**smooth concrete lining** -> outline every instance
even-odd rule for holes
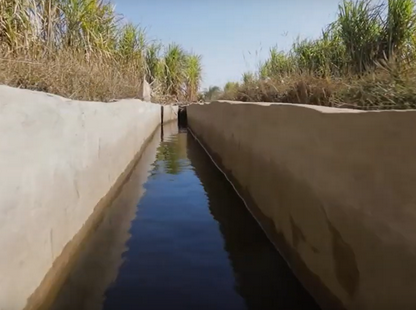
[[[94,228],[97,212],[112,198],[146,143],[161,122],[161,109],[159,105],[133,100],[125,100],[109,103],[74,101],[52,95],[0,86],[0,207],[0,310],[35,309],[43,304],[51,287],[55,286],[86,234]],[[177,108],[165,106],[164,122],[175,119],[177,114]]]
[[[195,104],[187,108],[188,124],[234,183],[255,215],[298,276],[324,309],[416,309],[416,304],[416,211],[416,141],[413,136],[416,129],[416,111],[396,111],[368,112],[299,105],[215,102],[204,105]]]

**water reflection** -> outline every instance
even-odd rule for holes
[[[157,152],[156,158],[156,162],[154,164],[155,168],[151,174],[154,175],[156,171],[160,171],[161,165],[163,165],[163,172],[174,175],[180,174],[183,170],[183,168],[187,165],[186,160],[186,145],[184,144],[184,140],[186,143],[186,135],[180,133],[176,138],[175,143],[169,140],[169,135],[168,138],[161,142]]]
[[[118,271],[124,260],[122,254],[127,250],[126,243],[131,236],[130,231],[131,223],[137,213],[137,203],[145,191],[143,186],[149,175],[150,168],[155,160],[160,141],[160,127],[155,133],[143,153],[139,162],[134,169],[111,206],[104,210],[100,222],[95,231],[89,238],[81,250],[74,267],[64,283],[50,309],[51,310],[101,310],[104,300],[104,293],[110,285],[117,277]],[[165,134],[169,135],[177,133],[176,123],[165,124]]]
[[[232,187],[219,170],[213,168],[213,164],[208,156],[189,133],[188,138],[188,156],[203,187],[209,200],[209,208],[212,215],[219,223],[219,227],[224,239],[224,247],[228,254],[234,273],[236,290],[244,299],[248,309],[319,309],[313,300],[300,284],[288,267],[286,263],[267,238],[260,227],[245,207],[243,203],[234,191]]]
[[[124,255],[125,261],[119,271],[117,281],[107,290],[104,310],[121,309],[125,310],[142,309],[196,309],[200,310],[217,309],[245,309],[244,301],[234,289],[234,276],[223,247],[224,243],[216,221],[212,217],[209,211],[207,196],[187,156],[187,133],[181,133],[164,140],[161,144],[159,151],[175,152],[177,154],[162,154],[154,164],[152,175],[146,184],[146,193],[139,203],[137,216],[132,225],[131,232],[132,236],[128,242],[128,250]],[[171,159],[175,159],[178,170],[172,173]]]
[[[160,143],[160,135],[146,150],[148,155],[140,162],[141,168],[136,168],[117,199],[106,213],[102,222],[81,254],[79,260],[54,304],[53,310],[81,310],[86,309],[123,310],[196,309],[200,310],[279,309],[317,309],[316,305],[295,278],[283,260],[267,239],[230,185],[193,138],[185,132],[173,135],[166,134],[170,130],[165,126],[164,138]],[[147,177],[151,161],[151,171],[145,185],[145,193],[142,185]]]

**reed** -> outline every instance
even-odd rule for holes
[[[163,55],[163,44],[148,41],[145,29],[125,21],[121,15],[117,14],[112,4],[105,0],[0,0],[0,83],[31,89],[46,91],[74,99],[95,100],[108,100],[137,97],[144,76],[155,88],[154,93],[159,100],[164,100],[164,95],[173,96],[175,100],[196,100],[194,93],[199,86],[201,79],[201,56],[192,55],[176,44],[170,44]]]
[[[368,0],[343,1],[339,6],[337,19],[323,30],[321,36],[314,40],[305,39],[296,41],[288,52],[279,51],[275,48],[271,49],[267,60],[260,65],[257,72],[244,74],[240,86],[231,90],[225,87],[222,97],[228,99],[241,100],[245,101],[250,100],[275,101],[368,109],[399,109],[416,108],[415,86],[416,76],[416,23],[415,4],[413,0],[389,0],[381,4],[376,4]]]

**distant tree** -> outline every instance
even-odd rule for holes
[[[222,92],[221,88],[217,86],[210,86],[204,93],[204,97],[205,101],[210,101],[218,99]]]

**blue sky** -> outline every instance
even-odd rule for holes
[[[239,81],[243,72],[256,69],[259,62],[266,58],[269,48],[277,45],[279,49],[287,50],[299,34],[303,38],[314,38],[320,35],[322,28],[335,19],[339,0],[225,0],[221,1],[217,0],[113,0],[116,6],[116,11],[124,15],[127,20],[146,28],[149,39],[156,39],[165,44],[172,42],[178,43],[187,50],[202,55],[202,60],[204,73],[202,87],[205,88],[211,85],[223,86],[227,81]]]

